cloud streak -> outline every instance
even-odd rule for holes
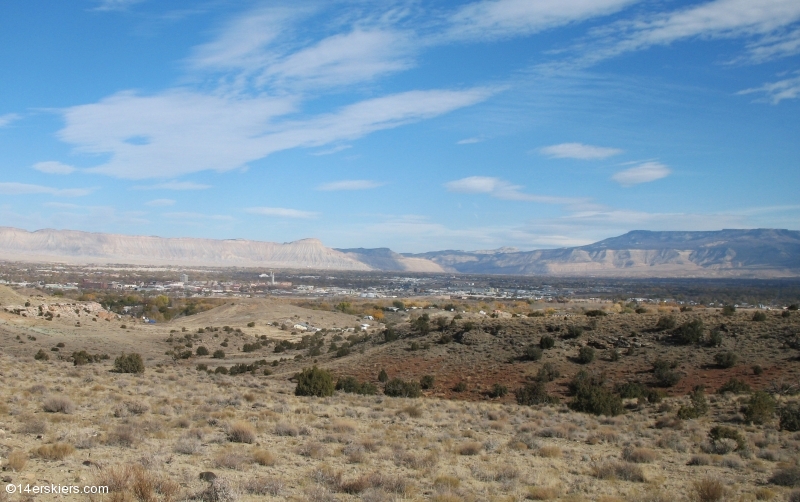
[[[28,184],[12,182],[0,182],[0,194],[7,195],[25,195],[44,194],[65,197],[79,197],[91,194],[96,189],[92,188],[70,188],[64,189],[32,184]]]
[[[14,113],[8,113],[6,114],[0,115],[0,128],[5,127],[18,120],[22,117],[18,114]]]
[[[264,216],[301,219],[310,219],[318,217],[319,213],[286,208],[268,207],[253,207],[245,209],[246,213]]]
[[[549,204],[578,204],[586,202],[586,199],[567,198],[529,194],[522,192],[523,187],[519,185],[514,185],[506,181],[495,177],[473,176],[447,182],[444,186],[449,192],[472,194],[486,194],[498,199],[535,202]]]
[[[757,93],[764,94],[766,100],[773,104],[777,104],[784,100],[791,99],[797,99],[800,95],[800,72],[795,72],[796,76],[765,84],[759,87],[747,89],[738,92],[737,94],[742,95]]]
[[[650,182],[667,177],[672,171],[662,163],[652,161],[643,163],[637,166],[615,173],[612,177],[613,180],[626,187],[638,184]]]
[[[38,171],[49,174],[54,174],[65,175],[70,174],[76,171],[75,167],[56,161],[47,161],[43,162],[40,162],[33,165],[32,168]]]
[[[385,183],[369,180],[342,180],[323,184],[318,186],[315,190],[324,191],[341,191],[364,190],[376,188],[385,185]]]
[[[616,148],[593,146],[580,143],[563,143],[544,147],[539,150],[542,154],[552,158],[566,158],[584,160],[594,160],[607,158],[622,153],[623,150]]]

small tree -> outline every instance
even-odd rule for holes
[[[544,381],[527,382],[524,386],[514,391],[515,397],[518,404],[531,406],[538,405],[556,404],[560,401],[557,397],[549,395],[546,390]]]
[[[676,320],[674,316],[661,316],[658,320],[655,329],[659,331],[670,330],[675,328],[677,324]]]
[[[123,354],[115,359],[114,364],[114,371],[120,373],[131,373],[136,374],[144,372],[145,368],[141,355],[137,353],[125,354]]]
[[[388,396],[395,397],[416,398],[422,396],[420,384],[417,382],[407,382],[399,378],[395,378],[386,383],[384,390],[384,394]]]
[[[681,407],[678,412],[678,417],[682,419],[694,419],[704,415],[708,412],[708,405],[705,396],[703,386],[696,386],[690,395],[691,407]]]
[[[381,369],[378,375],[378,379],[380,383],[385,383],[389,380],[388,375],[385,369]]]
[[[45,361],[49,361],[49,356],[43,349],[39,349],[39,351],[34,355],[35,360]]]
[[[199,346],[196,350],[196,354],[199,356],[205,356],[209,355],[209,350],[204,346]]]
[[[736,307],[733,305],[724,305],[722,311],[722,315],[729,317],[734,315],[736,311]]]
[[[752,320],[756,322],[761,322],[766,321],[767,317],[765,313],[763,312],[758,311],[753,314]]]
[[[335,388],[332,374],[329,371],[315,367],[304,369],[301,373],[297,375],[297,385],[295,391],[295,395],[300,396],[309,396],[324,397],[333,395]]]
[[[695,319],[684,323],[677,329],[677,336],[679,343],[686,345],[695,344],[699,343],[703,339],[704,327],[703,321],[699,319]]]
[[[763,391],[756,391],[751,396],[746,407],[744,413],[746,421],[758,425],[762,425],[773,419],[776,407],[776,403],[770,394]]]
[[[212,356],[213,358],[218,359],[225,359],[226,355],[224,351],[220,349],[216,350],[215,350]]]
[[[433,376],[431,375],[424,375],[420,380],[420,387],[424,390],[429,390],[433,388],[435,380]]]
[[[522,359],[529,361],[537,361],[541,359],[543,354],[542,348],[539,347],[533,344],[526,346],[523,354]]]
[[[553,348],[555,342],[554,338],[548,335],[543,335],[540,339],[539,345],[542,350],[545,350]]]
[[[734,353],[729,351],[727,352],[717,353],[714,357],[715,362],[719,367],[727,369],[733,367],[738,361],[738,356]]]
[[[590,363],[594,360],[595,356],[595,351],[592,347],[588,346],[584,346],[579,350],[578,359],[577,357],[578,362],[582,364],[586,364]]]
[[[800,431],[800,403],[791,403],[782,407],[779,412],[780,422],[780,429],[792,432]]]

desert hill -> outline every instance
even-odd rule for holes
[[[703,232],[670,232],[632,231],[621,236],[603,240],[586,246],[525,252],[501,250],[494,252],[439,251],[405,256],[429,259],[447,270],[469,273],[523,275],[587,275],[652,277],[800,277],[800,231],[763,229],[743,230],[735,229]]]
[[[585,246],[520,252],[513,248],[502,248],[492,251],[438,251],[416,254],[401,254],[386,248],[368,248],[330,249],[316,239],[306,239],[282,244],[262,241],[132,236],[49,229],[32,232],[0,226],[0,259],[10,260],[79,263],[97,263],[327,269],[332,270],[425,272],[431,273],[452,272],[483,274],[642,277],[686,277],[755,278],[800,277],[800,231],[772,229],[735,229],[701,232],[659,232],[638,230]]]

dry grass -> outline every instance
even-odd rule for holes
[[[555,488],[551,487],[532,486],[528,488],[525,495],[525,499],[530,500],[553,500],[559,498],[560,491]]]
[[[546,458],[562,458],[562,451],[560,447],[552,445],[546,445],[541,447],[536,450],[536,454],[541,457]]]
[[[75,448],[71,445],[66,443],[54,443],[40,446],[34,450],[34,454],[39,458],[46,460],[62,460],[75,452]]]
[[[256,431],[252,424],[242,421],[238,421],[231,424],[228,429],[227,436],[229,441],[239,443],[247,443],[249,444],[255,442],[256,436]]]
[[[628,462],[639,463],[650,463],[656,460],[657,456],[655,452],[649,449],[643,448],[639,448],[625,447],[622,452],[622,459]]]
[[[725,487],[719,479],[713,478],[704,478],[704,479],[693,482],[693,497],[699,502],[716,502],[721,500],[725,497],[726,491]]]
[[[468,442],[458,446],[457,451],[458,455],[477,455],[482,451],[483,447],[482,443],[474,442]]]
[[[75,411],[75,405],[69,398],[62,396],[52,396],[44,399],[42,406],[44,411],[50,413],[59,413],[70,414]]]
[[[271,466],[275,465],[276,460],[274,455],[270,452],[266,450],[261,449],[257,449],[252,452],[252,457],[254,462],[260,465],[265,466]]]
[[[27,463],[28,459],[28,455],[24,452],[19,450],[15,450],[10,452],[7,458],[6,466],[15,472],[19,472],[24,468]]]

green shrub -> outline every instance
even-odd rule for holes
[[[199,363],[201,364],[197,364],[196,369],[198,371],[207,371],[208,369],[208,365],[204,363]]]
[[[196,350],[196,355],[201,356],[205,356],[209,355],[209,350],[204,346],[199,346]]]
[[[123,354],[115,359],[113,371],[120,373],[132,373],[136,374],[145,372],[145,367],[141,355],[137,353],[125,354]]]
[[[617,349],[613,349],[608,352],[609,361],[613,362],[617,362],[620,358],[620,354],[618,350]]]
[[[647,394],[649,389],[643,384],[636,382],[626,382],[616,386],[615,391],[624,399],[629,399],[645,397]]]
[[[726,369],[735,366],[738,361],[738,356],[734,353],[730,351],[718,353],[714,356],[715,363],[721,368],[725,368]]]
[[[648,313],[648,309],[644,307],[638,307],[635,309],[635,313],[639,314],[643,314]]]
[[[758,311],[753,314],[752,321],[759,322],[761,322],[766,321],[767,317],[765,313],[763,312]]]
[[[459,393],[467,390],[467,384],[463,380],[458,382],[454,385],[454,386],[452,390]]]
[[[703,339],[704,327],[703,321],[699,319],[693,319],[695,320],[685,322],[678,327],[677,332],[677,341],[684,345],[697,344]]]
[[[703,386],[696,386],[690,395],[691,406],[687,407],[682,406],[678,411],[678,418],[683,419],[696,419],[706,414],[709,408],[705,396]]]
[[[226,355],[224,351],[220,349],[216,350],[215,350],[212,356],[213,358],[218,359],[225,359]]]
[[[677,384],[681,377],[679,373],[673,370],[678,366],[675,362],[671,363],[663,359],[659,358],[653,362],[653,371],[656,385],[662,387],[671,387]]]
[[[591,379],[578,383],[574,399],[568,404],[572,410],[597,415],[616,416],[624,413],[622,398],[602,385],[596,385],[591,383]]]
[[[314,366],[311,368],[307,368],[297,375],[297,385],[295,391],[295,395],[300,396],[309,396],[324,397],[333,395],[335,388],[333,380],[333,375],[328,371]]]
[[[715,329],[710,332],[707,342],[707,345],[711,347],[717,347],[721,346],[723,342],[723,337],[721,329]]]
[[[533,382],[529,382],[514,391],[515,397],[518,404],[531,406],[536,405],[541,405],[556,404],[560,401],[557,397],[549,395],[546,390],[544,381],[535,381]]]
[[[543,350],[538,346],[531,344],[526,347],[523,354],[522,359],[528,361],[537,361],[541,359],[543,354]]]
[[[795,402],[787,404],[781,408],[779,412],[780,422],[780,429],[793,432],[800,431],[800,403]]]
[[[48,361],[50,357],[49,356],[46,352],[41,349],[39,349],[39,351],[34,355],[35,360],[46,361]]]
[[[566,339],[572,339],[579,338],[584,332],[584,328],[580,326],[572,325],[567,328],[567,333],[561,336]]]
[[[731,316],[733,316],[736,311],[736,307],[732,305],[725,305],[722,309],[722,315],[730,317]]]
[[[670,330],[676,328],[677,322],[674,316],[661,316],[658,320],[656,324],[655,329],[659,331]]]
[[[550,382],[554,380],[560,376],[560,373],[553,363],[547,362],[540,367],[537,373],[536,378],[537,381],[546,382]]]
[[[774,473],[769,482],[780,486],[793,487],[800,487],[800,467],[794,466],[780,469]]]
[[[736,451],[746,450],[747,446],[746,440],[743,435],[737,430],[733,428],[725,426],[714,426],[709,432],[708,436],[711,442],[715,443],[722,439],[730,439],[735,441],[737,445]]]
[[[762,425],[772,420],[776,409],[776,403],[773,397],[765,391],[756,391],[751,396],[744,410],[745,420],[750,423],[758,425]]]
[[[344,392],[365,395],[373,395],[377,394],[377,387],[373,384],[369,382],[359,382],[355,377],[349,376],[344,378],[340,378],[335,385],[335,390],[341,390]]]
[[[545,350],[550,349],[554,347],[555,342],[554,338],[548,335],[543,335],[540,339],[539,343],[540,349]]]
[[[378,375],[378,379],[380,383],[385,383],[389,380],[388,375],[385,369],[381,369]]]
[[[348,346],[344,345],[338,349],[335,354],[334,357],[339,358],[344,357],[350,354],[351,352],[350,348]]]
[[[247,323],[247,327],[255,327],[255,325],[256,323],[251,321]]]
[[[433,388],[435,380],[433,376],[431,375],[424,375],[420,380],[420,385],[421,389],[425,390],[429,390]]]
[[[499,383],[495,383],[492,387],[488,394],[489,397],[494,398],[504,397],[508,393],[508,389],[506,386]]]
[[[250,353],[248,352],[253,352],[260,349],[261,348],[261,344],[260,342],[257,342],[253,343],[247,343],[243,344],[242,348],[243,352]]]
[[[605,311],[597,309],[586,311],[585,314],[588,317],[603,317],[608,315]]]
[[[585,346],[580,348],[578,356],[577,361],[582,364],[586,364],[590,363],[594,360],[595,356],[595,350],[589,346]]]
[[[422,396],[421,388],[419,382],[406,381],[396,378],[387,382],[384,389],[384,394],[393,397],[416,398]]]
[[[217,374],[223,374],[227,375],[228,374],[228,370],[227,367],[222,366],[218,366],[215,370],[214,373]]]
[[[735,394],[743,394],[750,393],[751,389],[749,385],[745,382],[736,378],[731,378],[719,388],[718,393],[721,394],[728,392]]]

